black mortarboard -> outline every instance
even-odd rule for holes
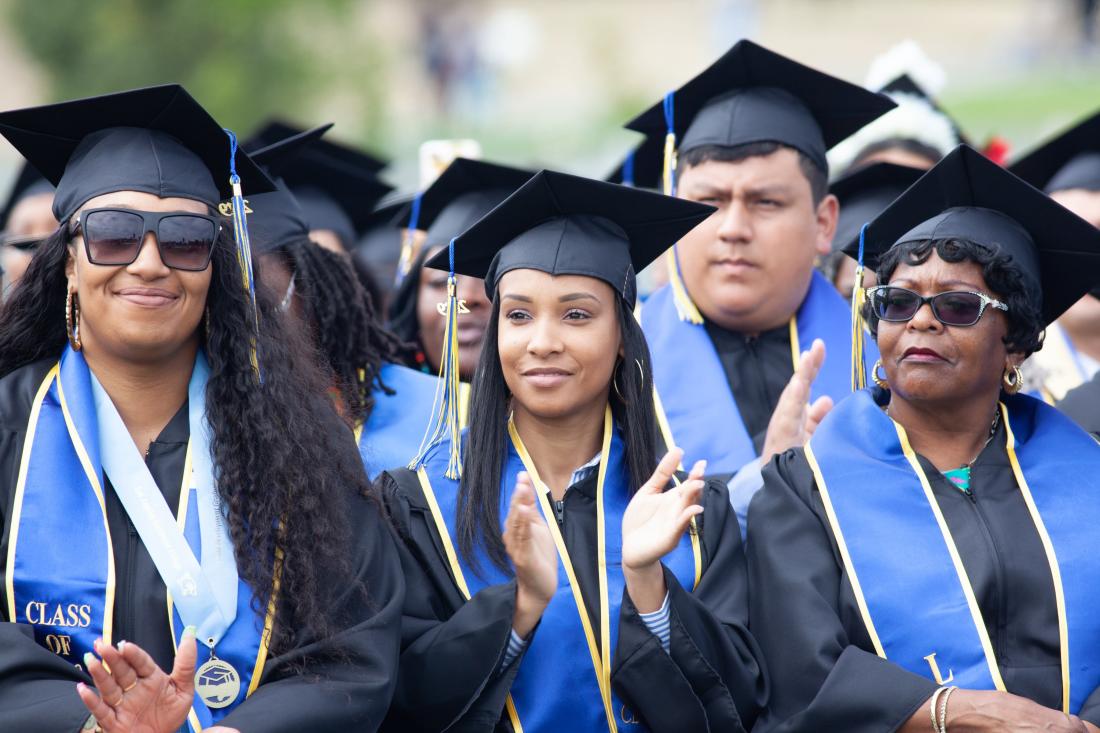
[[[864,238],[864,263],[874,271],[882,254],[896,244],[933,239],[965,239],[992,247],[1010,256],[1023,273],[1026,287],[1042,306],[1044,323],[1052,322],[1100,280],[1100,231],[1032,186],[964,144],[959,146],[917,181],[868,225]],[[859,236],[843,247],[848,255],[859,258]]]
[[[1029,152],[1009,167],[1011,171],[1033,185],[1049,193],[1072,189],[1083,189],[1091,191],[1100,191],[1100,111]]]
[[[533,171],[465,158],[456,158],[420,196],[417,228],[427,231],[423,247],[427,248],[446,245],[507,198],[534,175]],[[410,213],[406,211],[401,220],[402,226],[409,226]]]
[[[28,162],[24,162],[16,176],[6,200],[0,213],[0,229],[7,229],[11,213],[16,205],[24,199],[40,194],[53,194],[55,190],[53,185],[48,181]]]
[[[303,209],[282,178],[282,171],[331,128],[331,123],[305,131],[296,133],[290,137],[256,150],[252,153],[253,159],[275,180],[277,185],[274,191],[248,197],[249,206],[252,211],[248,218],[249,228],[257,250],[261,252],[270,252],[292,241],[309,238],[310,227]]]
[[[280,175],[298,200],[311,229],[326,229],[335,232],[348,250],[352,249],[368,227],[374,205],[394,188],[378,178],[378,173],[388,163],[365,152],[346,145],[324,139],[315,141],[281,166]],[[264,147],[308,132],[276,120],[267,124],[249,140],[249,145]]]
[[[486,290],[492,298],[501,275],[515,269],[535,269],[555,275],[584,275],[604,280],[632,305],[637,295],[633,276],[714,211],[712,207],[643,190],[551,171],[541,171],[465,232],[454,239],[454,272],[485,279]],[[448,270],[449,252],[444,249],[426,263],[427,267]]]
[[[345,161],[352,167],[376,174],[388,166],[389,162],[357,148],[329,139],[324,139],[310,146],[307,155],[326,156]],[[270,120],[250,137],[246,147],[250,150],[266,147],[308,131],[307,128],[301,128],[280,120]]]
[[[214,207],[233,196],[230,180],[232,162],[230,137],[181,85],[170,84],[0,113],[0,133],[57,188],[53,208],[57,220],[65,221],[89,199],[112,191],[131,190],[147,192],[162,197],[192,198]],[[241,150],[236,150],[235,169],[244,190],[250,195],[271,190],[272,183]]]
[[[831,183],[829,191],[841,202],[836,232],[833,241],[834,251],[858,236],[862,226],[880,213],[925,172],[921,169],[887,163],[876,163],[853,170]]]
[[[604,179],[609,182],[646,189],[661,190],[663,173],[665,141],[663,135],[648,135],[643,141],[630,151],[619,166]]]
[[[827,172],[825,151],[896,105],[889,98],[808,67],[744,39],[708,68],[674,92],[627,124],[628,128],[653,136],[675,132],[681,153],[703,145],[731,147],[749,143],[771,141],[799,150]]]

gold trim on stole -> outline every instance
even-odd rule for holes
[[[457,587],[467,601],[472,597],[462,570],[448,529],[429,479],[423,466],[417,468],[417,475],[435,524],[437,532],[440,538]],[[506,710],[515,733],[522,733],[523,729],[512,697],[510,692],[506,699]]]
[[[611,733],[617,733],[617,723],[611,697],[610,666],[603,661],[605,656],[609,656],[609,629],[605,549],[605,533],[603,511],[605,468],[609,455],[612,432],[611,411],[609,405],[605,410],[603,443],[598,484],[596,493],[600,600],[602,653],[597,647],[595,635],[572,563],[559,528],[552,518],[554,513],[544,492],[545,487],[513,421],[509,419],[508,430],[514,446],[536,487],[535,492],[569,581],[570,586],[586,638]]]
[[[108,645],[112,644],[113,616],[116,588],[116,579],[113,546],[105,505],[104,491],[99,476],[93,469],[89,456],[72,420],[59,376],[60,361],[58,365],[57,387],[59,402],[72,443],[87,477],[100,504],[107,547],[108,563],[108,571],[106,585],[106,596],[102,639]]]
[[[956,572],[987,662],[991,677],[997,690],[1002,691],[1006,689],[998,666],[993,648],[970,582],[955,543],[925,474],[902,426],[891,419],[899,438],[903,453],[917,477],[936,520]],[[877,653],[882,659],[887,657],[871,618],[868,608],[830,499],[827,487],[809,442],[805,447],[805,452],[825,507],[830,526],[837,544],[862,617]]]
[[[5,581],[8,604],[8,616],[10,622],[15,623],[17,618],[14,587],[14,567],[26,478],[28,473],[30,456],[42,402],[51,384],[59,372],[59,366],[55,365],[47,374],[37,390],[30,413],[21,456],[10,526],[9,541],[5,570],[6,574]]]
[[[1040,537],[1051,572],[1055,594],[1059,633],[1060,659],[1062,678],[1062,711],[1068,714],[1070,702],[1070,678],[1068,630],[1063,584],[1055,550],[1047,530],[1035,503],[1034,499],[1015,452],[1015,438],[1010,423],[1007,407],[1001,402],[999,406],[1007,433],[1006,448],[1012,470],[1031,517]]]

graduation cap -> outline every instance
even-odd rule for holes
[[[862,261],[875,270],[882,255],[894,245],[921,240],[957,238],[981,243],[1008,255],[1022,271],[1027,289],[1041,305],[1044,324],[1050,324],[1100,280],[1100,231],[1032,186],[965,145],[960,145],[868,224],[862,238]],[[848,255],[860,258],[861,242],[859,236],[843,248]]]
[[[670,245],[713,213],[713,207],[648,191],[546,170],[536,174],[502,203],[453,240],[453,268],[449,268],[450,252],[442,251],[426,262],[426,266],[484,279],[487,293],[493,298],[500,276],[513,269],[535,269],[554,275],[584,275],[604,280],[632,305],[635,299],[634,274],[658,257]]]
[[[464,158],[456,158],[420,196],[416,228],[426,230],[425,247],[444,246],[488,213],[533,176],[534,171]],[[409,210],[403,213],[401,224],[406,227],[410,226],[413,213]]]
[[[89,199],[102,194],[122,190],[144,191],[163,198],[178,197],[196,199],[213,207],[235,195],[230,176],[238,176],[243,189],[253,193],[272,190],[272,184],[247,155],[234,149],[233,139],[181,85],[170,84],[0,113],[0,132],[49,181],[57,187],[53,208],[57,220],[65,221]]]
[[[534,269],[554,275],[581,275],[604,280],[633,307],[636,297],[635,273],[650,263],[674,241],[712,214],[714,207],[625,186],[545,170],[538,173],[467,230],[452,239],[448,247],[429,259],[425,266],[449,271],[444,345],[436,403],[441,406],[427,430],[412,467],[419,467],[430,448],[450,437],[451,454],[447,475],[453,478],[459,476],[461,452],[458,413],[458,353],[455,329],[459,308],[455,286],[455,273],[483,279],[490,298],[494,297],[501,275],[516,269]]]
[[[1100,111],[1039,146],[1010,166],[1009,170],[1032,185],[1049,193],[1072,189],[1083,189],[1091,191],[1100,191]]]
[[[298,200],[312,231],[323,229],[334,231],[348,250],[352,249],[369,226],[375,204],[394,189],[379,178],[377,173],[389,163],[363,151],[325,139],[319,139],[312,143],[281,165],[280,175]],[[273,120],[250,138],[250,150],[267,147],[309,131]]]
[[[830,186],[830,192],[839,199],[840,209],[836,232],[833,241],[834,250],[839,250],[841,246],[857,237],[863,224],[874,218],[924,174],[925,170],[887,163],[875,163],[852,171],[837,179]]]
[[[902,73],[878,89],[878,91],[889,96],[896,101],[900,98],[908,97],[921,100],[941,116],[950,124],[955,136],[955,144],[963,143],[970,144],[969,140],[963,132],[955,119],[944,110],[935,97],[924,88],[909,73]]]
[[[887,97],[816,70],[746,40],[741,40],[708,68],[625,125],[650,137],[665,135],[662,191],[675,194],[676,146],[681,153],[705,145],[733,147],[751,143],[774,142],[793,148],[812,160],[824,172],[828,173],[827,150],[897,105]],[[680,272],[675,245],[667,252],[669,282],[680,319],[700,326],[704,319],[689,294]]]
[[[131,190],[149,193],[161,198],[178,197],[200,201],[231,216],[243,286],[250,304],[252,333],[250,358],[255,376],[262,383],[257,345],[259,328],[244,193],[255,194],[273,190],[274,184],[238,146],[235,134],[221,127],[180,84],[168,84],[0,113],[0,132],[56,189],[52,210],[58,222],[66,222],[87,200],[106,193]],[[228,199],[224,209],[218,205]]]
[[[42,194],[53,194],[55,190],[53,185],[48,181],[29,163],[24,161],[13,183],[7,198],[0,210],[0,229],[7,229],[12,211],[23,199]]]
[[[619,165],[604,179],[608,182],[652,190],[661,190],[664,159],[664,136],[648,135],[645,139],[630,151]]]
[[[827,172],[826,150],[896,105],[888,98],[811,68],[746,40],[741,40],[712,65],[660,102],[627,123],[626,127],[653,136],[675,134],[680,152],[704,145],[731,147],[749,143],[772,141],[799,150]]]
[[[249,204],[252,211],[249,220],[251,230],[260,252],[268,253],[295,240],[309,239],[310,226],[304,211],[282,177],[282,171],[306,150],[313,145],[333,126],[329,123],[306,131],[297,132],[290,137],[253,151],[252,157],[276,182],[276,190],[249,197]]]

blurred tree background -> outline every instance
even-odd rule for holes
[[[284,116],[313,118],[307,111],[320,104],[342,85],[358,83],[358,103],[351,117],[369,125],[379,89],[362,83],[363,77],[377,75],[379,59],[361,53],[341,54],[337,60],[325,51],[347,34],[355,4],[352,0],[118,0],[105,3],[85,0],[8,0],[8,31],[23,41],[26,53],[49,75],[51,100],[77,98],[128,88],[180,81],[218,118],[245,134],[271,113],[282,110]],[[370,47],[360,41],[369,29],[354,28],[357,48]]]

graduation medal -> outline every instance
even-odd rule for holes
[[[206,705],[212,709],[218,709],[226,707],[232,704],[237,700],[240,690],[240,677],[234,667],[225,661],[212,655],[209,660],[200,666],[195,674],[195,686],[196,692]]]

